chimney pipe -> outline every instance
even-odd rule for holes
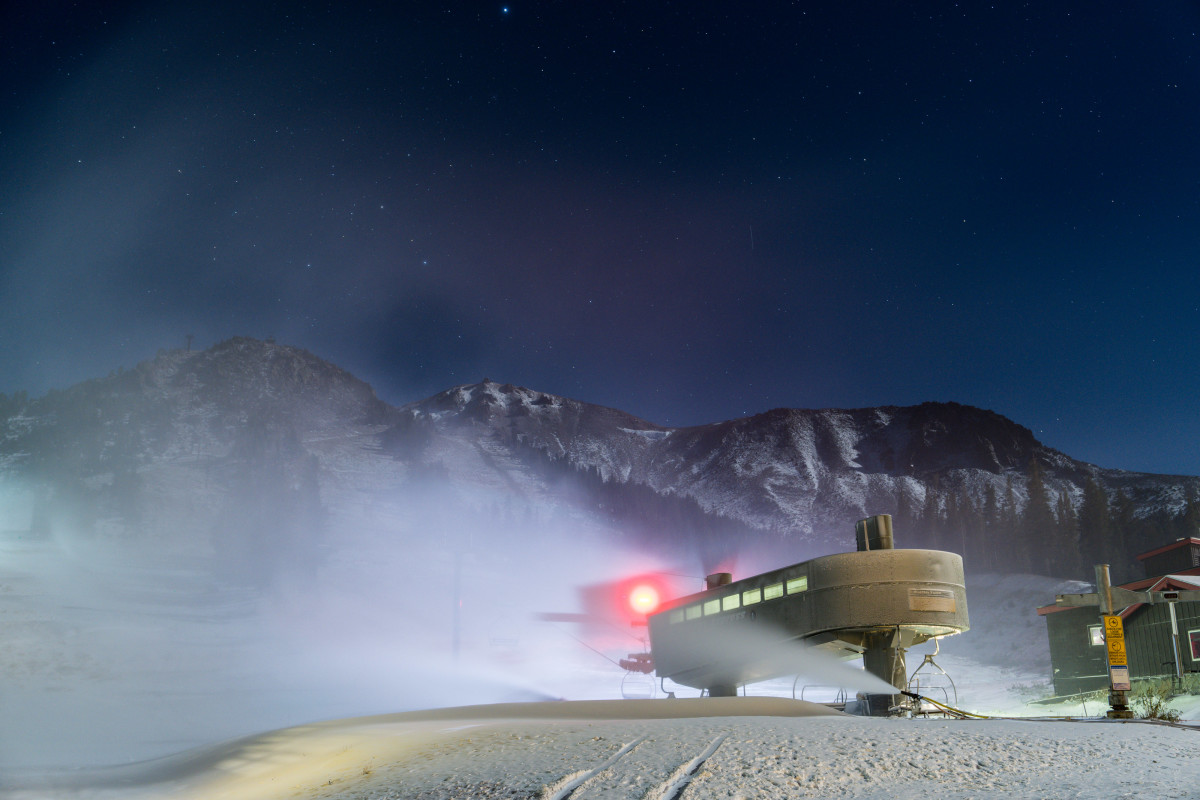
[[[706,576],[706,590],[711,590],[732,583],[732,574],[728,572],[718,572]]]
[[[891,515],[882,514],[860,520],[856,524],[857,551],[887,550],[894,549],[894,545]]]

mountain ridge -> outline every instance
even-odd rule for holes
[[[1170,534],[1200,492],[1200,478],[1137,473],[1088,465],[1039,442],[1031,430],[993,411],[951,402],[849,409],[777,408],[737,419],[684,427],[661,426],[617,409],[488,380],[453,387],[401,406],[390,406],[359,378],[301,349],[239,337],[197,352],[165,351],[145,363],[35,399],[0,397],[0,485],[22,486],[28,512],[14,514],[0,529],[42,531],[74,525],[112,535],[163,534],[164,522],[183,507],[193,508],[184,536],[217,551],[244,537],[282,546],[297,528],[318,528],[305,536],[314,542],[345,539],[355,527],[413,529],[412,503],[435,481],[479,522],[503,506],[513,535],[521,535],[516,519],[579,518],[609,531],[632,524],[667,542],[688,537],[687,530],[650,531],[637,514],[669,528],[703,528],[734,546],[756,539],[802,541],[819,548],[843,541],[847,524],[871,512],[897,515],[902,543],[970,547],[987,535],[949,532],[957,513],[968,519],[1008,516],[1004,536],[1012,538],[1033,496],[1064,526],[1075,524],[1068,560],[1078,561],[1090,535],[1069,518],[1082,509],[1088,481],[1098,484],[1113,504],[1125,498],[1147,530],[1127,538],[1126,545]],[[270,523],[272,503],[290,510]],[[1041,555],[1023,556],[1029,567],[1043,567]],[[79,509],[72,516],[54,512],[55,504]],[[1001,531],[999,521],[971,525]]]

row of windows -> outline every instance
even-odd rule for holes
[[[783,597],[785,593],[789,595],[801,593],[808,590],[808,576],[800,576],[783,582],[771,584],[760,588],[755,588],[713,599],[690,606],[671,610],[668,618],[670,623],[679,623],[734,610]]]

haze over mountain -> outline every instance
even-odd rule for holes
[[[329,553],[369,532],[395,543],[456,549],[464,541],[535,541],[564,529],[616,539],[664,555],[696,551],[707,569],[738,553],[770,550],[798,558],[847,548],[852,523],[870,513],[893,513],[901,546],[934,546],[965,553],[969,569],[1074,573],[1103,553],[1121,569],[1121,553],[1153,545],[1194,523],[1200,478],[1103,470],[1040,444],[1027,428],[989,411],[951,403],[844,410],[776,409],[749,417],[686,428],[665,428],[616,410],[484,379],[401,407],[388,406],[365,382],[303,350],[237,337],[201,352],[163,351],[154,360],[35,399],[0,396],[0,488],[6,498],[0,528],[10,537],[82,536],[146,542],[208,558],[230,577],[257,581],[283,570],[315,571]],[[1110,513],[1124,520],[1120,538],[1106,543],[1078,520],[1090,484],[1103,490]],[[1029,533],[1036,524],[1053,526],[1052,533]]]

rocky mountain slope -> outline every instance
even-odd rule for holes
[[[746,418],[687,428],[665,428],[616,410],[487,380],[454,388],[397,409],[378,399],[368,384],[303,350],[239,337],[200,352],[169,351],[133,368],[36,399],[0,397],[0,536],[53,536],[68,531],[99,537],[143,538],[216,556],[231,567],[273,561],[283,552],[300,569],[327,549],[369,534],[429,543],[454,530],[456,536],[535,539],[563,528],[628,538],[665,549],[693,539],[734,549],[762,541],[782,542],[798,553],[845,549],[853,521],[871,513],[896,513],[903,545],[930,544],[971,552],[970,538],[1013,534],[1030,494],[1033,468],[1060,518],[1081,506],[1089,478],[1113,498],[1126,497],[1134,519],[1156,521],[1148,536],[1168,534],[1200,489],[1200,478],[1105,471],[1040,444],[1029,430],[995,413],[951,403],[845,410],[777,409]],[[932,521],[956,522],[961,533],[933,535]],[[1078,544],[1087,549],[1088,531],[1077,531]],[[1006,512],[1009,529],[997,527]]]
[[[1186,526],[1181,517],[1190,508],[1194,517],[1200,480],[1192,477],[1153,475],[1098,468],[1038,443],[1031,431],[993,412],[952,403],[845,410],[778,409],[740,419],[687,428],[667,429],[614,410],[485,380],[479,384],[460,386],[400,409],[403,430],[480,443],[512,458],[531,452],[554,464],[596,476],[588,485],[592,492],[609,485],[649,487],[657,496],[689,500],[710,516],[737,522],[743,529],[723,532],[725,538],[774,536],[809,542],[824,550],[844,546],[848,522],[871,513],[895,513],[905,545],[941,547],[972,555],[986,568],[1007,571],[1076,569],[1101,546],[1076,520],[1090,480],[1124,513],[1126,530],[1105,546],[1123,551],[1126,569],[1134,572],[1131,554],[1158,544]],[[1022,523],[1029,512],[1032,472],[1036,470],[1052,531],[1025,531]],[[1102,557],[1120,565],[1122,555],[1106,551]],[[1059,536],[1074,539],[1063,543],[1048,541]]]

